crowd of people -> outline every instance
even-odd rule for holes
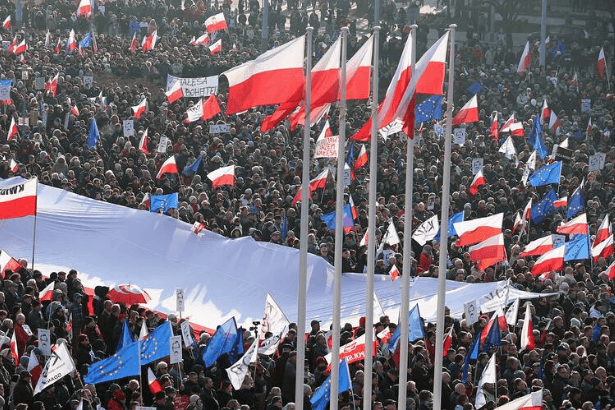
[[[3,42],[27,40],[28,50],[18,57],[5,49],[0,54],[0,78],[12,81],[10,100],[3,100],[0,128],[4,138],[0,177],[37,177],[41,183],[98,200],[147,211],[147,195],[179,192],[179,207],[169,214],[189,223],[203,222],[207,229],[233,239],[242,236],[299,248],[301,204],[291,205],[302,175],[303,131],[284,122],[268,132],[260,132],[260,123],[275,107],[256,107],[245,113],[185,124],[186,110],[197,101],[185,98],[169,105],[165,95],[167,75],[186,77],[214,76],[259,55],[262,14],[258,1],[235,3],[230,2],[99,2],[90,20],[76,17],[73,1],[24,4],[21,30],[4,27]],[[473,325],[447,317],[446,327],[453,327],[453,343],[444,360],[442,407],[451,410],[473,408],[477,382],[492,352],[498,355],[498,383],[488,387],[487,409],[544,387],[543,409],[607,409],[615,405],[615,299],[605,270],[613,258],[568,262],[563,270],[539,278],[530,275],[533,259],[518,255],[528,242],[554,232],[565,214],[560,209],[525,232],[513,231],[514,217],[531,199],[539,200],[550,187],[527,187],[522,181],[525,165],[533,149],[524,137],[513,137],[517,157],[506,158],[499,150],[507,134],[494,138],[490,130],[494,111],[501,125],[513,112],[528,136],[545,100],[562,124],[556,131],[545,125],[543,135],[548,149],[567,140],[573,158],[564,162],[561,182],[556,187],[560,197],[569,196],[585,180],[583,192],[590,233],[594,235],[603,218],[615,216],[615,141],[611,79],[597,77],[595,64],[602,45],[609,65],[613,57],[606,27],[601,27],[581,43],[551,36],[544,71],[538,65],[538,47],[533,47],[531,69],[518,75],[519,53],[504,34],[491,44],[470,33],[455,49],[455,107],[461,107],[478,90],[479,121],[465,126],[465,143],[453,147],[450,214],[463,212],[466,220],[503,212],[505,243],[509,260],[480,272],[471,261],[467,249],[449,241],[447,279],[481,283],[509,278],[517,288],[537,292],[560,292],[558,296],[542,297],[531,302],[537,345],[533,351],[519,351],[519,326],[502,331],[502,348],[481,354],[465,384],[460,382],[464,358],[489,317]],[[152,396],[143,377],[92,386],[81,383],[91,363],[114,353],[125,320],[136,338],[143,320],[151,330],[164,321],[156,312],[106,301],[104,290],[88,296],[76,273],[30,271],[25,260],[21,268],[5,272],[0,295],[0,317],[7,347],[0,351],[0,401],[5,408],[74,410],[83,398],[83,408],[118,410],[150,404],[160,409],[183,408],[203,410],[293,410],[297,327],[292,327],[274,356],[261,356],[238,391],[231,386],[224,369],[231,364],[224,356],[210,369],[202,365],[201,352],[210,335],[199,334],[197,347],[185,349],[181,368],[162,360],[155,364],[155,374],[164,390]],[[380,339],[373,369],[364,369],[360,362],[351,364],[352,391],[340,395],[340,409],[361,409],[364,372],[373,372],[373,409],[429,409],[432,398],[435,329],[428,324],[425,339],[411,343],[407,386],[398,386],[399,365]],[[350,27],[349,56],[367,40],[368,33],[359,33],[351,1],[272,2],[267,47],[275,47],[302,33],[307,25],[321,28],[314,37],[315,58],[320,57],[345,24]],[[406,137],[399,133],[378,140],[376,241],[380,241],[391,223],[403,239]],[[440,213],[443,166],[443,140],[437,118],[416,132],[412,228]],[[28,363],[32,350],[42,364],[46,362],[35,337],[38,328],[50,328],[53,342],[69,343],[78,371],[34,396]],[[367,228],[368,166],[357,169],[344,200],[352,198],[359,212],[354,226],[343,236],[344,272],[366,272],[366,248],[359,245]],[[408,34],[408,14],[385,1],[380,41],[380,97],[392,77]],[[412,266],[404,266],[401,245],[385,245],[376,262],[376,274],[388,274],[393,267],[413,276],[438,276],[439,241],[413,245]],[[335,208],[335,186],[330,180],[325,189],[315,191],[310,201],[308,251],[333,262],[334,233],[320,217]],[[325,358],[330,348],[318,321],[313,321],[307,343],[304,403],[328,375]],[[188,43],[205,32],[205,18],[224,11],[229,30],[213,35],[222,39],[222,51],[211,56],[207,48]],[[348,104],[347,135],[357,131],[371,114],[366,100]],[[419,55],[429,47],[430,25],[441,33],[445,26],[440,16],[422,16],[417,34]],[[155,178],[161,164],[173,154],[180,172],[203,152],[203,161],[197,172]],[[64,44],[71,28],[81,37],[92,30],[98,48],[66,53]],[[206,174],[225,165],[236,165],[236,185],[214,189]],[[482,158],[486,184],[473,196],[469,191],[473,158]],[[131,51],[131,40],[157,31],[159,39],[152,52]],[[93,118],[102,136],[94,149],[87,146],[88,131]],[[341,342],[349,341],[365,332],[364,326],[345,325]],[[589,173],[589,156],[605,152],[605,167]],[[333,162],[321,158],[309,164],[312,178]],[[52,301],[39,301],[40,292],[52,281],[56,282]],[[57,74],[59,78],[55,96],[39,86]],[[11,15],[16,23],[14,4],[0,0],[0,16]],[[15,332],[20,360],[15,362],[7,345]],[[132,109],[147,97],[147,113],[135,119]],[[375,331],[395,330],[395,324],[382,316]],[[138,148],[144,130],[149,132],[149,156]],[[222,76],[217,96],[224,112],[227,94]],[[209,125],[230,124],[228,133],[209,134]],[[135,135],[124,136],[123,120],[134,119]],[[19,135],[5,140],[12,120],[19,124]],[[408,403],[396,403],[398,388],[407,388]],[[165,153],[156,151],[162,136],[171,140]],[[338,129],[336,108],[328,115],[334,132]],[[255,331],[245,330],[244,341],[249,347]],[[311,130],[314,141],[323,126],[323,121]],[[178,317],[167,317],[177,332]],[[66,331],[69,315],[73,327]]]

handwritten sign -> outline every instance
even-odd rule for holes
[[[191,98],[209,96],[212,94],[217,93],[218,89],[218,76],[190,78],[184,78],[168,75],[167,80],[167,91],[171,90],[177,81],[180,82],[183,92],[185,98]]]
[[[319,138],[316,143],[314,158],[337,158],[338,154],[339,136],[332,136],[330,137]]]

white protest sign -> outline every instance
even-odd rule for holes
[[[194,339],[193,335],[192,330],[188,321],[183,321],[180,326],[182,334],[183,341],[185,346],[188,347],[194,344]]]
[[[606,155],[605,153],[597,153],[595,154],[590,156],[589,159],[589,166],[588,170],[589,172],[596,171],[603,169],[604,167]]]
[[[434,130],[439,137],[443,136],[444,132],[444,127],[439,124],[435,124],[434,126]]]
[[[91,88],[93,84],[93,76],[89,75],[90,76],[84,76],[83,79],[84,86],[87,88]]]
[[[10,82],[7,84],[0,84],[0,100],[2,100],[2,101],[10,99],[10,91],[11,87]]]
[[[586,99],[581,99],[581,109],[582,113],[587,113],[587,114],[591,113],[591,99],[585,98]]]
[[[403,123],[401,120],[397,119],[393,121],[393,122],[386,126],[381,128],[379,131],[380,136],[385,139],[389,136],[402,131],[403,127]]]
[[[339,136],[332,136],[330,137],[319,138],[316,142],[314,158],[337,158],[338,154]]]
[[[124,136],[133,136],[135,135],[134,130],[134,120],[130,119],[126,120],[123,120],[123,130]]]
[[[182,336],[172,336],[170,340],[170,346],[171,344],[170,353],[170,364],[180,363],[182,360]]]
[[[28,336],[32,336],[33,334],[33,333],[30,328],[29,325],[25,324],[22,324],[22,327],[25,332]]]
[[[464,308],[466,323],[467,327],[477,322],[479,318],[479,312],[480,314],[478,307],[477,302],[475,299],[464,304]]]
[[[348,165],[347,163],[344,164],[343,179],[344,187],[349,186],[351,183],[351,177],[352,171]]]
[[[231,125],[229,124],[213,124],[209,126],[209,133],[212,134],[228,133],[231,129]]]
[[[453,131],[453,143],[459,145],[463,145],[465,144],[466,136],[466,132],[465,128],[455,128]]]
[[[168,137],[164,136],[161,136],[157,150],[158,153],[164,153],[167,151],[167,147],[169,143],[169,141]]]
[[[483,169],[483,158],[473,158],[472,163],[472,169],[473,175],[475,175],[480,171]]]
[[[41,350],[44,356],[49,356],[51,355],[51,346],[50,331],[47,329],[43,329],[39,328],[38,330],[37,328],[38,335],[37,333],[38,339],[38,346]]]
[[[38,90],[44,90],[45,88],[45,84],[46,82],[44,77],[36,77],[34,82],[35,84],[35,89]]]
[[[218,76],[191,78],[184,78],[168,75],[167,80],[167,91],[171,90],[177,81],[180,81],[183,92],[185,98],[189,98],[209,96],[212,94],[217,93],[218,89]]]
[[[185,310],[184,290],[182,289],[176,289],[176,310],[179,312],[184,312]]]
[[[565,242],[565,237],[564,235],[556,234],[552,234],[552,236],[553,246],[556,247],[562,246]]]

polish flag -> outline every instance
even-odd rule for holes
[[[535,263],[531,270],[532,276],[537,276],[543,273],[553,271],[559,271],[563,269],[564,261],[565,246],[559,246],[543,254]]]
[[[523,211],[523,213],[522,215],[525,220],[530,220],[531,216],[532,202],[532,198],[530,198]]]
[[[14,118],[14,117],[11,118],[11,122],[7,135],[7,141],[11,141],[12,140],[14,136],[19,135],[19,130]]]
[[[465,123],[471,123],[479,121],[477,99],[477,95],[475,94],[460,110],[455,116],[452,123],[453,126]]]
[[[234,186],[235,182],[235,165],[229,165],[231,166],[222,167],[207,174],[207,176],[212,182],[212,188],[229,185],[230,186]]]
[[[221,109],[215,94],[212,94],[207,100],[202,103],[203,110],[201,118],[204,121],[208,120],[212,118],[217,114],[221,113]]]
[[[517,71],[518,75],[528,70],[532,59],[532,55],[530,53],[530,48],[529,41],[528,41],[525,46],[524,50],[518,65]]]
[[[19,169],[19,167],[16,161],[12,158],[11,157],[9,166],[11,170],[13,173],[17,173]]]
[[[13,332],[10,343],[10,351],[14,359],[15,363],[19,363],[19,359],[18,346],[16,338],[16,333],[14,330]]]
[[[59,77],[59,73],[58,72],[50,82],[49,85],[49,92],[53,95],[51,96],[55,97],[57,93],[57,89]]]
[[[359,244],[360,247],[367,246],[369,242],[369,229],[366,229],[366,230]]]
[[[29,357],[28,365],[26,370],[31,374],[32,378],[31,382],[34,387],[36,385],[41,375],[43,370],[33,349],[32,350]]]
[[[550,117],[551,112],[549,107],[548,106],[546,97],[543,102],[543,105],[541,111],[541,119],[542,123],[545,123]]]
[[[510,127],[515,121],[515,115],[516,114],[512,113],[508,120],[503,124],[499,131],[500,132],[508,132],[510,131]]]
[[[566,234],[570,235],[575,234],[588,234],[588,226],[587,222],[586,213],[584,213],[561,225],[556,228],[556,232],[560,234]]]
[[[24,53],[27,49],[27,45],[24,38],[18,45],[17,45],[15,49],[14,54],[17,55]]]
[[[458,247],[476,244],[502,232],[503,213],[499,213],[499,214],[467,221],[457,222],[453,224],[456,231],[459,237],[457,244]]]
[[[250,108],[261,105],[274,105],[287,101],[287,96],[299,86],[304,84],[303,68],[305,43],[305,37],[302,36],[266,52],[255,59],[228,70],[222,74],[227,77],[229,84],[228,100],[226,114],[229,115],[248,110]]]
[[[519,232],[523,231],[525,229],[526,223],[525,219],[521,216],[521,213],[517,212],[514,223],[512,231],[513,234],[515,234],[519,228]]]
[[[519,122],[515,122],[509,127],[509,131],[510,131],[512,136],[519,137],[524,137],[525,135],[524,129],[523,127],[523,123]]]
[[[10,29],[11,25],[11,16],[9,15],[3,22],[3,29],[6,30]]]
[[[179,174],[179,171],[174,156],[172,156],[166,160],[162,165],[157,175],[156,179],[161,179],[164,175],[168,173],[171,174]]]
[[[588,121],[588,124],[586,130],[586,135],[589,136],[590,136],[593,130],[591,116]]]
[[[472,262],[475,262],[479,271],[483,272],[488,267],[502,261],[506,260],[506,253],[504,243],[503,233],[500,233],[489,238],[469,248],[470,255]]]
[[[70,32],[67,44],[67,49],[70,53],[70,51],[74,51],[77,47],[77,43],[76,42],[74,29],[71,29],[71,32]]]
[[[391,279],[391,281],[395,281],[400,275],[400,274],[399,270],[395,264],[393,264],[393,265],[390,271],[389,270],[389,275]]]
[[[78,107],[74,105],[71,105],[71,111],[75,116],[79,116],[80,114]]]
[[[223,13],[219,13],[206,19],[205,23],[208,33],[212,33],[216,31],[225,30],[229,30]]]
[[[143,133],[141,139],[140,138],[138,149],[146,155],[149,155],[150,153],[148,149],[149,138],[148,135],[148,130],[146,127],[146,129]]]
[[[55,54],[56,53],[60,53],[62,45],[62,40],[59,38],[57,43],[54,49]]]
[[[576,70],[575,72],[572,79],[570,81],[570,85],[571,87],[575,87],[577,92],[578,92],[578,74]]]
[[[7,270],[11,270],[13,272],[18,272],[22,267],[18,260],[12,257],[5,251],[1,251],[0,258],[0,272],[3,278]]]
[[[165,94],[167,98],[168,103],[171,104],[176,101],[184,97],[183,90],[181,84],[182,83],[178,80],[169,91],[165,92]]]
[[[452,336],[453,326],[451,326],[448,331],[444,338],[443,345],[443,352],[442,356],[444,357],[446,356],[448,351],[452,346],[453,337]]]
[[[597,70],[598,78],[603,79],[605,75],[606,61],[603,47],[601,47],[596,65]]]
[[[607,273],[609,279],[611,280],[615,279],[615,261],[608,266],[605,272]]]
[[[527,244],[524,249],[520,254],[520,257],[534,256],[538,256],[543,254],[549,251],[554,248],[554,245],[552,235],[548,235],[537,239]]]
[[[369,159],[368,155],[366,151],[365,145],[362,145],[357,159],[355,160],[354,165],[354,169],[355,171],[359,169],[368,163]]]
[[[144,98],[143,101],[136,106],[132,106],[133,113],[134,117],[139,118],[141,118],[142,114],[146,112],[147,108],[147,98]]]
[[[192,227],[191,231],[197,235],[205,229],[205,224],[200,222],[195,222]]]
[[[144,37],[142,43],[142,51],[144,52],[153,50],[155,46],[157,39],[157,31],[156,29],[153,33]]]
[[[91,1],[89,0],[81,0],[78,7],[77,12],[77,17],[81,17],[90,18],[92,9],[91,8]]]
[[[15,48],[17,45],[17,37],[16,35],[10,44],[8,48],[8,51],[12,53],[14,53]]]
[[[558,200],[554,201],[553,206],[556,208],[567,207],[567,196],[565,196],[565,197],[557,199]]]
[[[211,55],[214,55],[221,51],[222,47],[222,43],[220,38],[216,42],[209,46],[209,50]]]
[[[152,370],[148,366],[148,385],[152,395],[156,395],[158,392],[162,392],[162,388],[159,382],[155,376]]]
[[[53,281],[47,285],[43,290],[39,292],[39,300],[40,302],[44,301],[51,300],[55,285],[55,281],[54,283]]]
[[[208,34],[206,33],[205,33],[199,37],[199,38],[195,40],[195,44],[193,45],[205,45],[210,42],[210,38]]]
[[[473,180],[469,188],[469,191],[471,195],[476,195],[478,192],[478,187],[486,185],[486,180],[483,175],[482,169],[478,171]]]
[[[553,130],[554,133],[557,133],[558,129],[561,127],[561,123],[557,115],[552,111],[550,113],[549,128]]]
[[[130,52],[133,53],[136,51],[137,43],[136,33],[135,33],[131,42],[130,48]]]
[[[490,136],[497,141],[499,140],[499,130],[498,113],[496,110],[492,115],[492,119],[490,129]]]
[[[194,46],[198,43],[196,43],[196,39],[194,35],[189,43],[190,45]]]
[[[607,213],[601,223],[596,233],[594,241],[594,246],[595,246],[603,241],[608,237],[611,235],[611,228],[609,218],[609,214]]]
[[[346,100],[359,100],[368,99],[370,94],[370,88],[371,84],[370,77],[373,49],[373,34],[366,41],[363,45],[347,63],[346,68],[346,74],[347,78],[346,87]],[[340,96],[337,100],[341,100],[341,92]]]
[[[614,251],[613,247],[614,243],[613,237],[611,234],[607,239],[592,247],[591,252],[593,258],[595,263],[600,257],[608,258],[608,256],[612,255]]]
[[[317,189],[325,188],[328,176],[329,170],[328,168],[323,171],[317,176],[309,182],[309,198],[312,192]],[[292,207],[298,202],[302,200],[302,190],[300,186],[295,195],[291,204]]]
[[[531,351],[535,348],[535,344],[533,332],[533,328],[531,312],[531,305],[527,303],[521,335],[520,342],[521,351],[526,350]]]

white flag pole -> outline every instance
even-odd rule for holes
[[[378,126],[378,97],[379,33],[380,27],[376,24],[373,28],[374,34],[372,84],[371,116],[372,122],[371,132],[370,155],[368,207],[368,227],[369,235],[367,247],[367,287],[365,297],[365,353],[364,366],[367,370],[364,375],[363,410],[371,410],[372,404],[372,383],[373,345],[373,325],[374,321],[373,310],[374,276],[375,267],[376,225],[376,206],[377,158]],[[376,0],[376,8],[380,1]]]
[[[401,320],[400,323],[401,329],[400,331],[399,386],[406,386],[408,377],[408,348],[409,320],[407,312],[409,305],[410,275],[411,269],[412,216],[413,179],[414,157],[414,139],[407,136],[407,145],[406,173],[405,186],[405,202],[403,260],[401,300],[399,311]],[[411,25],[411,69],[414,73],[416,57],[416,34],[417,24]],[[406,403],[407,393],[407,388],[400,388],[398,395],[398,403]],[[412,124],[407,125],[414,131],[414,116],[410,116],[413,118]],[[410,109],[414,109],[413,104],[410,104]]]
[[[455,36],[456,24],[449,25],[450,36],[449,67],[447,91],[447,117],[445,137],[445,145],[441,209],[441,221],[443,221],[440,228],[440,249],[438,275],[437,311],[436,334],[435,359],[434,372],[434,409],[441,409],[442,393],[442,377],[444,330],[445,298],[446,278],[446,266],[448,250],[448,218],[450,203],[450,182],[451,148],[452,120],[454,80]]]
[[[339,381],[339,361],[341,317],[340,309],[341,307],[341,287],[342,265],[343,232],[344,206],[344,180],[345,146],[346,106],[346,61],[348,28],[344,26],[341,30],[341,61],[340,84],[341,96],[339,110],[339,130],[337,164],[336,197],[335,253],[334,258],[335,275],[334,280],[334,295],[332,329],[332,356],[331,386],[337,386]],[[338,410],[338,389],[332,388],[330,391],[330,410]]]
[[[307,263],[308,231],[309,189],[310,143],[311,76],[312,64],[312,39],[313,27],[307,27],[306,32],[306,86],[304,136],[303,147],[301,214],[300,233],[300,252],[298,277],[299,281],[298,288],[297,344],[297,354],[295,388],[295,402],[297,408],[303,409],[304,394],[303,393],[305,361],[305,333],[306,311],[307,287]]]

